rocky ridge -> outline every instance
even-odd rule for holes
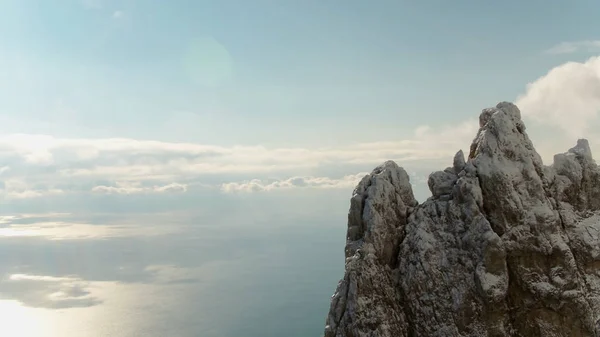
[[[408,174],[392,161],[385,162],[363,178],[354,191],[348,216],[345,273],[332,298],[330,311],[326,320],[325,337],[512,336],[600,336],[600,169],[593,159],[588,142],[583,139],[565,153],[555,155],[552,166],[545,166],[526,133],[519,109],[511,103],[501,102],[494,108],[484,109],[479,118],[480,128],[472,144],[466,161],[462,150],[456,154],[451,167],[431,174],[428,183],[433,196],[420,205],[414,198]]]

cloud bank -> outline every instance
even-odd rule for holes
[[[143,224],[122,222],[118,223],[112,223],[105,219],[101,222],[97,223],[86,221],[79,221],[71,218],[69,214],[46,214],[34,216],[21,214],[17,215],[2,215],[0,212],[0,239],[7,238],[27,237],[32,238],[42,238],[53,241],[58,240],[64,241],[87,240],[91,240],[115,238],[151,237],[176,233],[182,229],[174,226],[165,226],[166,221],[164,219],[157,223],[151,219],[144,220]],[[169,219],[175,218],[176,214],[170,214]],[[153,214],[154,219],[159,215]]]
[[[187,185],[183,184],[173,183],[167,185],[146,187],[141,185],[140,183],[128,183],[116,182],[116,186],[96,186],[92,188],[92,192],[106,194],[131,194],[164,193],[179,193],[187,191]]]
[[[27,306],[57,309],[79,307],[88,307],[103,303],[96,297],[92,295],[91,283],[74,276],[57,277],[53,276],[20,274],[12,274],[7,279],[0,281],[3,289],[3,297],[8,298],[15,298]]]
[[[326,188],[351,186],[347,177],[338,180],[319,173],[331,166],[373,166],[390,159],[409,164],[419,165],[426,161],[446,161],[460,148],[466,149],[477,129],[477,121],[472,120],[454,125],[437,128],[422,126],[403,140],[362,143],[335,148],[270,148],[262,146],[237,146],[227,147],[187,143],[176,143],[127,139],[68,139],[42,135],[31,135],[23,134],[0,136],[0,197],[12,199],[39,197],[71,193],[117,194],[123,195],[173,193],[187,192],[189,188],[213,186],[224,191],[256,189],[267,190],[279,189],[304,183],[304,187]],[[270,176],[277,176],[276,182],[264,180]],[[358,173],[354,172],[340,172],[339,176]]]
[[[408,168],[429,171],[447,166],[454,153],[460,149],[467,150],[478,129],[478,119],[473,118],[441,126],[420,125],[414,132],[392,139],[334,147],[310,148],[306,147],[226,146],[119,138],[89,139],[61,138],[48,135],[22,134],[0,135],[0,199],[13,200],[62,196],[76,194],[124,196],[179,194],[202,188],[231,193],[315,188],[319,189],[352,188],[362,173],[383,162],[391,159]],[[600,148],[594,144],[600,143],[597,121],[600,110],[600,57],[593,57],[583,62],[568,62],[556,67],[526,86],[526,91],[515,100],[520,108],[543,158],[548,162],[554,153],[569,149],[578,137],[584,136],[590,140],[593,149]],[[595,40],[574,45],[595,45]]]
[[[222,184],[221,190],[228,193],[243,192],[252,192],[269,191],[281,189],[304,188],[321,188],[325,189],[346,188],[354,188],[358,183],[368,172],[364,172],[353,175],[348,175],[338,179],[333,179],[325,177],[293,177],[285,180],[263,181],[259,179],[255,179],[239,183],[235,182]]]
[[[525,93],[517,98],[516,103],[520,108],[524,116],[529,118],[538,123],[553,126],[564,132],[574,141],[576,137],[593,136],[598,133],[589,127],[596,121],[600,110],[600,56],[590,58],[584,62],[569,62],[551,69],[548,73],[527,85]]]

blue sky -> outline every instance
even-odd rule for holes
[[[469,117],[498,100],[512,100],[524,90],[524,85],[566,60],[565,55],[548,55],[541,52],[560,42],[594,39],[591,33],[597,30],[594,14],[600,6],[592,1],[569,2],[513,1],[498,3],[463,1],[379,1],[375,4],[362,1],[107,1],[103,0],[9,1],[2,2],[2,60],[9,74],[2,79],[2,114],[16,120],[13,131],[4,125],[5,132],[58,133],[75,137],[125,137],[174,141],[188,141],[219,145],[256,144],[305,146],[334,145],[351,141],[368,141],[400,138],[400,134],[422,124],[441,124]],[[575,58],[583,61],[586,55],[582,53]]]

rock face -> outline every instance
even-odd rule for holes
[[[526,133],[518,108],[510,103],[504,102],[481,113],[479,131],[471,146],[467,161],[461,150],[455,155],[452,167],[430,174],[428,184],[433,196],[422,204],[415,201],[407,173],[390,160],[378,167],[358,184],[352,197],[348,220],[345,273],[333,296],[325,330],[325,337],[508,336],[600,336],[600,169],[594,161],[587,141],[582,139],[568,152],[556,155],[552,166],[544,166]]]

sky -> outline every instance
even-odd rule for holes
[[[389,158],[408,170],[419,201],[428,198],[427,174],[449,166],[456,150],[466,150],[477,132],[479,111],[502,101],[513,101],[520,107],[530,135],[546,164],[551,164],[553,154],[566,151],[581,137],[589,138],[592,151],[600,155],[600,44],[597,1],[405,1],[171,0],[0,0],[0,249],[10,256],[0,260],[0,272],[6,292],[0,291],[0,311],[22,313],[20,317],[85,317],[99,321],[88,326],[105,326],[125,311],[147,305],[178,336],[236,336],[252,324],[256,336],[282,335],[292,320],[299,337],[321,333],[330,295],[342,274],[345,220],[352,189],[362,176]],[[126,335],[158,330],[147,316],[140,327],[124,323],[111,327]],[[65,322],[55,335],[67,336],[78,328]],[[163,293],[159,306],[142,294],[146,291]],[[236,326],[216,318],[229,315],[236,318]],[[115,292],[131,299],[126,303],[110,297]],[[103,336],[95,327],[89,336]],[[131,265],[120,266],[115,258]]]

